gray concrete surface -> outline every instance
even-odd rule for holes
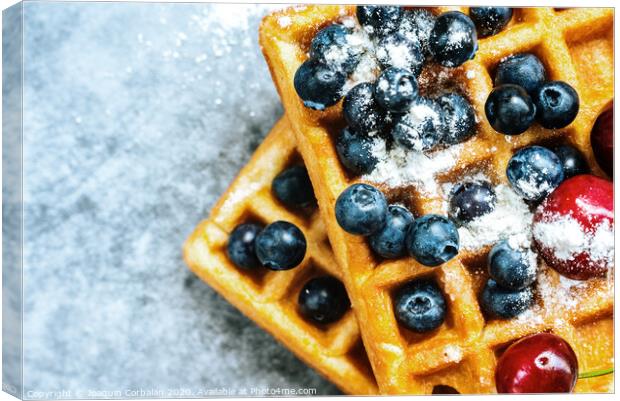
[[[197,222],[201,220],[283,111],[257,43],[257,23],[270,7],[250,5],[30,2],[24,4],[24,184],[24,396],[37,399],[38,391],[70,391],[72,396],[91,397],[89,390],[110,392],[102,395],[127,397],[126,390],[161,390],[164,397],[169,389],[204,390],[220,388],[316,388],[319,395],[339,392],[190,273],[181,259],[181,244]]]

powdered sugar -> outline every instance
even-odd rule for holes
[[[454,345],[449,345],[444,348],[443,354],[444,353],[445,360],[448,362],[459,362],[463,357],[463,353],[462,349],[458,346]]]
[[[395,36],[388,36],[380,40],[376,46],[376,55],[383,65],[386,66],[415,70],[416,68],[420,68],[423,62],[422,56],[416,43],[408,40],[401,36],[393,35]]]
[[[360,83],[369,82],[374,82],[379,74],[380,72],[380,67],[378,61],[371,52],[365,52],[362,56],[360,61],[353,72],[348,78],[343,89],[343,93],[348,93],[348,91]]]
[[[427,154],[417,151],[409,151],[399,146],[388,149],[384,140],[377,138],[372,146],[372,153],[379,161],[372,173],[361,178],[366,181],[385,184],[391,187],[398,187],[406,185],[413,185],[422,193],[435,195],[440,187],[435,178],[438,173],[448,170],[454,166],[463,146],[455,145],[448,148]]]
[[[289,27],[292,23],[290,16],[285,15],[278,17],[278,23],[280,27],[285,28]]]
[[[538,182],[536,174],[529,174],[524,178],[522,178],[517,181],[517,186],[522,193],[527,197],[531,199],[535,199],[539,197],[542,193],[549,193],[553,188],[550,183],[544,180]]]
[[[381,71],[379,63],[375,55],[375,45],[373,41],[365,30],[359,27],[354,19],[350,17],[345,17],[340,22],[345,26],[353,30],[351,34],[347,35],[347,43],[349,48],[357,54],[361,54],[360,60],[355,69],[349,76],[343,88],[343,95],[347,93],[352,88],[358,84],[366,82],[374,82]]]
[[[560,285],[554,285],[552,277],[552,272],[551,268],[544,264],[539,270],[539,273],[537,277],[537,291],[540,297],[546,305],[546,308],[551,310],[555,309],[570,310],[574,308],[578,305],[578,297],[575,296],[576,294],[574,290],[584,285],[576,281],[565,278],[560,275]]]
[[[568,215],[556,215],[554,216],[548,216],[542,221],[536,223],[533,228],[533,234],[537,241],[543,246],[552,250],[555,257],[560,260],[572,260],[578,255],[584,252],[588,253],[593,261],[604,261],[609,264],[613,264],[614,250],[614,241],[613,228],[607,221],[597,226],[594,232],[586,231],[577,220]]]
[[[593,260],[604,260],[612,264],[614,260],[614,229],[607,221],[599,226],[592,237],[592,240],[590,244],[590,255]]]
[[[507,185],[495,185],[496,203],[493,211],[477,218],[459,228],[460,246],[464,249],[476,249],[496,243],[500,240],[507,239],[511,247],[515,249],[520,248],[529,249],[531,242],[531,227],[533,215],[521,197],[517,194]]]

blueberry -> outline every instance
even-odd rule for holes
[[[337,103],[342,96],[342,89],[346,80],[345,73],[334,70],[317,60],[309,59],[302,64],[295,73],[294,80],[294,86],[298,95],[302,100],[305,106],[317,110],[322,110]]]
[[[490,276],[499,285],[507,289],[514,290],[521,290],[531,285],[536,280],[536,260],[532,253],[525,249],[514,249],[506,239],[496,243],[489,253],[487,261]]]
[[[537,111],[537,120],[544,128],[551,129],[563,128],[571,123],[577,115],[579,110],[579,97],[575,89],[564,81],[551,81],[543,84],[535,91],[533,98]]]
[[[405,10],[401,22],[399,29],[399,32],[410,39],[417,41],[425,57],[430,57],[431,55],[429,45],[430,36],[436,21],[436,16],[426,9],[415,9],[413,10]]]
[[[528,309],[532,304],[534,299],[532,290],[529,286],[521,290],[511,290],[500,287],[493,279],[489,279],[486,284],[482,292],[481,301],[481,306],[486,313],[494,317],[503,318],[513,318],[519,315]]]
[[[374,142],[370,137],[356,132],[347,126],[336,139],[336,147],[337,153],[341,162],[349,172],[355,175],[362,175],[371,173],[378,162],[372,151]]]
[[[509,181],[513,189],[526,200],[535,201],[541,200],[554,190],[564,179],[562,163],[558,157],[549,149],[539,146],[530,146],[517,151],[508,162],[506,173]]]
[[[495,86],[507,84],[514,84],[522,87],[532,96],[534,92],[546,79],[546,74],[545,69],[542,63],[534,54],[528,53],[521,53],[512,55],[502,60],[499,64],[496,70],[495,82]]]
[[[452,68],[457,67],[474,57],[478,47],[476,29],[474,24],[468,16],[458,11],[451,11],[440,15],[436,21],[430,36],[430,48],[435,60],[443,66]]]
[[[447,308],[446,302],[441,290],[435,282],[430,280],[420,279],[408,283],[398,290],[395,296],[395,315],[399,323],[407,328],[416,332],[426,332],[431,331],[437,328],[444,322]]]
[[[414,99],[418,96],[418,87],[416,77],[408,70],[394,67],[390,67],[381,73],[377,81],[375,88],[375,97],[380,106],[389,111],[397,113],[406,112],[409,108]]]
[[[450,212],[450,217],[461,223],[466,223],[491,212],[495,208],[496,200],[496,194],[488,182],[467,182],[462,184],[457,184],[451,191],[449,206]]]
[[[444,143],[451,145],[462,142],[470,138],[475,132],[476,119],[474,110],[469,101],[462,96],[456,93],[448,93],[438,97],[436,101],[443,111],[446,131],[442,139]]]
[[[330,276],[322,276],[311,279],[307,282],[299,293],[298,302],[300,313],[307,319],[315,323],[324,324],[332,323],[337,321],[350,309],[350,302],[344,286],[338,279]]]
[[[378,6],[367,5],[363,6],[358,6],[356,13],[359,23],[367,29],[370,33],[378,35],[384,35],[394,31],[398,28],[403,14],[403,8],[396,6]]]
[[[363,134],[376,131],[382,128],[385,118],[385,111],[380,107],[374,96],[375,84],[366,82],[358,84],[349,91],[345,97],[343,103],[343,115],[348,124],[357,131]]]
[[[493,89],[486,101],[485,108],[486,117],[493,128],[498,132],[509,135],[517,135],[526,131],[534,122],[536,115],[536,108],[532,100],[526,91],[522,87],[511,84],[504,84]]]
[[[346,232],[357,235],[370,235],[376,233],[384,227],[387,217],[388,207],[386,199],[382,192],[375,187],[365,184],[353,184],[341,193],[336,202],[335,209],[336,218],[338,223]]]
[[[361,56],[361,50],[351,45],[348,39],[351,33],[350,29],[340,24],[333,24],[318,32],[312,40],[310,50],[310,57],[317,60],[333,69],[349,73],[353,72],[360,60]]]
[[[384,37],[376,44],[376,57],[383,68],[395,67],[409,70],[416,76],[420,75],[424,62],[424,57],[421,49],[418,43],[414,40],[410,39],[399,33],[395,33]]]
[[[453,222],[446,217],[434,214],[427,214],[415,220],[410,226],[406,240],[408,251],[417,261],[427,266],[434,267],[446,262],[453,258],[458,253],[459,247],[459,237],[458,232]]]
[[[283,171],[276,176],[272,182],[272,191],[276,198],[289,207],[308,207],[315,203],[315,198],[313,189],[306,167],[299,165],[295,165]]]
[[[268,225],[256,238],[256,253],[262,265],[271,270],[289,270],[299,265],[304,260],[306,249],[306,240],[304,234],[298,227],[291,223],[284,221],[277,221]]]
[[[574,176],[582,174],[588,174],[590,171],[589,167],[582,153],[574,147],[569,145],[560,145],[552,149],[552,150],[560,160],[562,164],[564,176],[564,180]]]
[[[390,259],[398,258],[404,256],[406,252],[405,240],[408,229],[414,219],[412,213],[404,207],[397,205],[389,205],[386,222],[384,228],[369,237],[369,241],[372,249],[383,258]]]
[[[407,149],[422,151],[432,149],[441,142],[445,132],[445,123],[442,117],[442,111],[440,106],[433,100],[426,98],[419,97],[414,100],[408,112],[397,117],[392,131],[392,135],[395,141],[401,146]]]
[[[254,269],[262,266],[256,255],[255,248],[255,241],[257,236],[264,229],[260,225],[249,223],[239,225],[231,232],[227,245],[227,253],[229,258],[237,267],[245,269]]]
[[[512,9],[508,7],[470,7],[469,11],[469,15],[476,26],[478,35],[480,37],[486,37],[494,35],[500,32],[511,20],[513,13]]]

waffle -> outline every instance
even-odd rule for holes
[[[184,245],[184,257],[190,269],[246,315],[271,334],[303,360],[348,394],[377,394],[378,389],[362,344],[356,319],[352,311],[347,312],[339,321],[320,328],[304,320],[297,310],[297,297],[303,285],[314,276],[328,274],[342,279],[340,270],[335,260],[326,236],[324,225],[316,209],[311,213],[290,211],[275,199],[271,192],[271,183],[274,177],[290,164],[300,162],[289,123],[284,118],[277,123],[251,159],[213,208],[209,217],[198,225]],[[267,224],[277,220],[286,220],[296,225],[304,232],[308,245],[305,259],[297,268],[287,271],[270,271],[266,269],[247,271],[238,268],[227,258],[226,249],[229,234],[237,225],[250,221]]]
[[[342,191],[362,179],[348,175],[339,161],[333,139],[343,126],[341,103],[322,112],[305,108],[293,87],[293,77],[300,64],[306,59],[310,41],[320,28],[356,12],[353,6],[316,6],[288,8],[265,17],[260,28],[260,42],[311,177],[330,242],[343,272],[344,281],[358,319],[364,342],[381,394],[423,394],[443,392],[495,393],[494,372],[498,357],[509,343],[528,334],[543,331],[555,332],[569,342],[578,356],[580,372],[610,367],[613,363],[613,280],[591,279],[581,288],[567,290],[560,276],[540,262],[539,284],[544,280],[545,294],[537,293],[535,306],[519,318],[504,320],[488,318],[481,311],[477,297],[487,277],[485,262],[489,246],[474,252],[462,251],[452,260],[435,269],[422,266],[410,257],[393,261],[381,260],[374,255],[364,238],[348,234],[338,226],[335,216],[335,201]],[[510,156],[518,149],[533,144],[569,143],[582,151],[595,175],[605,176],[595,161],[589,142],[589,134],[595,119],[613,99],[613,9],[566,9],[517,9],[509,26],[499,34],[480,40],[476,58],[457,68],[443,73],[472,103],[478,119],[477,134],[463,144],[453,168],[435,177],[437,184],[457,182],[461,176],[482,170],[494,184],[507,184],[505,169]],[[545,63],[549,79],[566,81],[578,91],[581,102],[579,114],[573,123],[563,130],[545,130],[536,123],[522,135],[510,137],[496,133],[485,119],[484,104],[492,88],[493,69],[504,56],[523,51],[534,52]],[[399,326],[394,315],[392,295],[404,283],[421,276],[435,278],[446,296],[448,307],[446,320],[440,328],[429,334],[418,334]],[[415,187],[393,188],[379,186],[390,201],[402,201],[417,215],[432,213],[445,214],[445,196],[440,189],[434,197],[424,194]],[[575,392],[613,392],[612,375],[578,381]],[[557,294],[569,294],[574,305],[566,305]]]

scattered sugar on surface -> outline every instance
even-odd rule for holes
[[[428,102],[414,102],[409,111],[399,125],[404,134],[405,139],[409,147],[415,151],[421,151],[425,150],[426,145],[423,137],[428,125],[436,127],[441,125],[440,109],[434,108],[432,103]]]
[[[366,82],[374,82],[379,74],[380,72],[380,67],[376,58],[370,53],[365,53],[362,57],[355,70],[348,78],[342,91],[346,93],[358,84]]]
[[[290,16],[283,15],[278,18],[278,23],[280,27],[284,28],[288,28],[292,23]]]
[[[547,309],[554,308],[552,309],[573,310],[578,304],[577,299],[572,291],[573,285],[567,282],[565,285],[553,285],[551,268],[544,264],[539,269],[536,285],[537,293],[546,305]]]
[[[375,55],[375,45],[368,35],[366,31],[358,27],[353,33],[347,36],[347,42],[355,53],[362,54],[361,58],[354,71],[348,77],[343,90],[344,95],[352,88],[360,83],[369,82],[374,82],[377,78],[381,71],[380,65]],[[351,19],[343,19],[343,25],[350,27],[351,23],[355,28],[355,20],[347,24]]]
[[[536,178],[535,174],[529,174],[526,178],[522,178],[517,181],[517,184],[520,190],[526,195],[531,198],[536,198],[539,194],[544,193],[549,193],[553,188],[549,182],[545,181],[539,182],[541,183],[536,182]]]
[[[567,216],[563,216],[548,222],[539,222],[534,225],[533,235],[536,239],[547,247],[553,249],[556,257],[561,260],[572,260],[577,250],[581,250],[585,248],[586,244],[585,234],[580,225],[576,220]]]
[[[591,279],[582,281],[570,279],[559,274],[542,261],[537,276],[536,287],[536,291],[545,304],[547,310],[559,312],[568,312],[580,307],[581,299],[590,293],[586,290],[595,286],[597,293],[613,297],[613,281],[597,280],[595,284]],[[559,314],[558,318],[565,324],[564,319],[571,316]],[[561,325],[556,320],[555,325]],[[554,275],[558,279],[554,281]]]
[[[597,261],[602,260],[609,264],[613,264],[614,254],[614,235],[613,228],[608,222],[598,225],[595,231],[591,232],[584,230],[579,222],[571,216],[563,215],[555,215],[553,216],[545,216],[544,220],[535,224],[533,228],[533,234],[537,241],[545,247],[553,250],[554,256],[560,260],[572,260],[579,254],[583,252],[587,252],[592,260]]]
[[[444,348],[443,354],[444,352],[445,360],[448,362],[456,362],[460,361],[463,357],[463,353],[462,349],[458,346],[454,345],[449,345]]]
[[[406,69],[410,68],[412,62],[414,57],[410,50],[410,49],[406,42],[402,42],[398,43],[394,41],[386,40],[381,45],[376,47],[376,54],[379,59],[394,67]]]
[[[436,194],[439,188],[436,178],[437,174],[448,170],[454,166],[462,148],[462,145],[455,145],[448,148],[429,153],[425,153],[417,151],[409,151],[397,146],[389,150],[384,140],[378,138],[374,142],[371,150],[378,162],[373,172],[362,177],[363,180],[376,183],[383,183],[391,187],[398,187],[408,185],[413,185],[421,192],[427,194]]]
[[[235,209],[242,200],[246,199],[254,193],[260,190],[262,186],[260,183],[252,182],[245,186],[238,187],[235,191],[231,192],[223,204],[221,208],[224,214],[229,213]]]
[[[509,186],[501,184],[494,187],[496,195],[496,204],[493,211],[459,227],[460,246],[465,249],[478,249],[484,246],[493,244],[502,239],[508,239],[511,247],[529,249],[531,241],[531,228],[533,215],[521,197],[514,192]]]
[[[614,262],[614,229],[607,221],[600,225],[592,236],[592,239],[590,245],[590,255],[595,260],[604,260],[610,263]]]
[[[393,354],[398,355],[402,355],[403,353],[401,348],[393,344],[387,343],[380,343],[380,347],[384,350]]]
[[[354,28],[358,27],[356,19],[354,17],[350,16],[347,15],[347,16],[342,17],[340,21],[345,27],[353,29]],[[343,11],[346,12],[346,10]]]
[[[515,319],[523,325],[536,326],[544,323],[543,310],[537,305],[533,305],[531,308],[518,315]]]
[[[587,283],[586,281],[574,280],[561,275],[559,275],[559,282],[562,288],[569,290],[575,288],[581,287],[585,287]]]

